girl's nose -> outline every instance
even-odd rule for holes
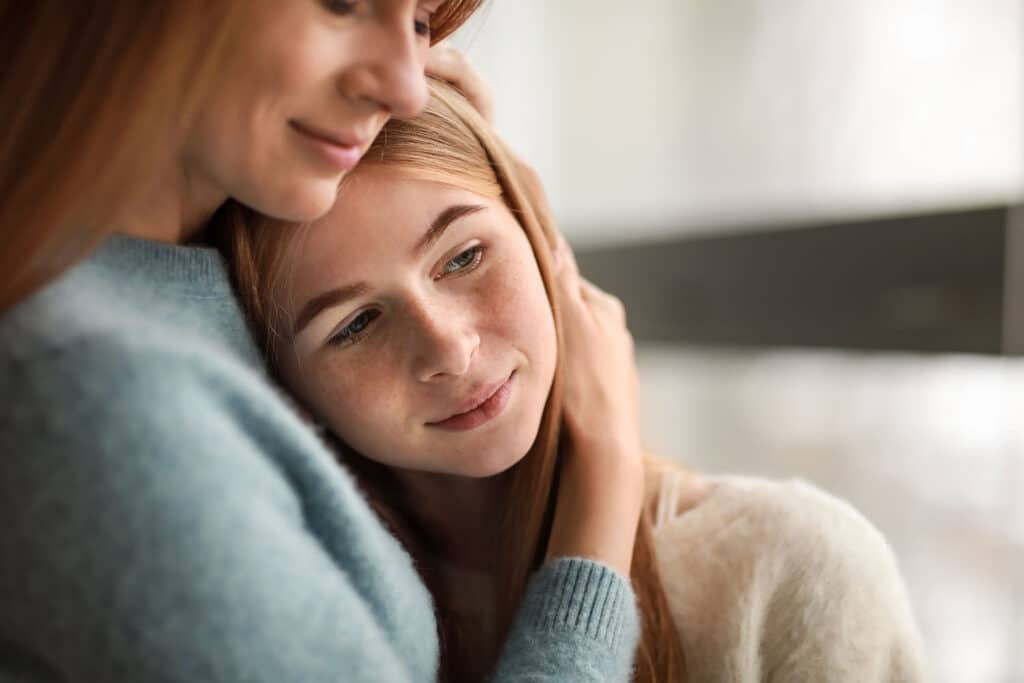
[[[418,380],[424,382],[433,381],[447,377],[455,377],[463,375],[469,370],[473,358],[480,344],[480,338],[477,332],[464,318],[440,309],[422,311],[418,321],[420,329],[413,339],[415,359],[415,373]]]

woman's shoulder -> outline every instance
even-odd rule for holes
[[[263,381],[263,368],[233,297],[227,287],[183,291],[179,281],[145,277],[147,261],[133,260],[114,242],[0,316],[0,381],[19,408],[14,417],[38,419],[33,413],[84,414],[100,420],[116,405],[119,422],[129,413],[154,413],[155,399],[171,400],[198,384],[224,388],[236,385],[241,380]]]
[[[4,474],[10,481],[17,474],[54,480],[52,473],[76,472],[86,483],[123,481],[129,490],[144,490],[146,484],[183,478],[197,467],[208,469],[230,460],[272,471],[267,455],[275,442],[290,438],[312,452],[318,439],[289,410],[260,367],[237,354],[203,315],[204,306],[217,312],[221,302],[182,303],[175,312],[174,292],[158,299],[157,292],[132,288],[87,261],[0,317],[0,382],[8,402],[0,418],[0,449]]]
[[[200,253],[192,270],[180,265],[173,274],[162,273],[153,264],[171,269],[165,262],[172,259],[167,255],[148,262],[122,247],[146,242],[111,239],[87,259],[7,310],[0,313],[0,361],[22,363],[72,350],[91,341],[101,341],[103,347],[121,349],[128,353],[186,350],[191,343],[215,341],[219,337],[248,352],[251,343],[242,314],[225,274],[216,272],[210,255],[199,249],[178,248],[183,254],[171,253],[183,262],[195,251]]]
[[[740,670],[771,666],[786,673],[782,680],[903,681],[923,680],[921,647],[896,559],[883,535],[851,505],[809,483],[799,480],[779,481],[747,477],[713,477],[705,480],[711,491],[694,507],[675,515],[664,513],[654,528],[655,548],[670,605],[695,667],[700,671],[702,657],[726,657]],[[676,475],[669,471],[662,476],[661,489],[669,491],[678,484]]]
[[[195,403],[197,394],[203,394],[202,404],[233,389],[239,382],[257,383],[256,373],[230,357],[222,346],[205,342],[148,317],[140,309],[126,304],[120,312],[112,302],[77,295],[72,302],[38,301],[34,308],[18,311],[18,317],[0,321],[0,380],[12,405],[1,420],[9,429],[29,429],[41,438],[50,436],[64,438],[65,431],[115,430],[117,424],[126,427],[159,421],[179,408],[186,410]]]

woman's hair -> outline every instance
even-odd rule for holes
[[[4,232],[0,256],[0,311],[7,308],[81,259],[111,231],[110,222],[129,197],[143,189],[142,182],[155,180],[153,171],[175,155],[190,121],[233,41],[246,39],[231,30],[249,0],[29,0],[0,0],[0,122],[0,226]],[[451,34],[483,0],[447,0],[432,20],[434,41]]]
[[[427,110],[410,120],[390,120],[349,178],[354,178],[364,166],[385,166],[413,178],[450,184],[487,197],[501,197],[518,220],[531,244],[553,310],[557,331],[559,315],[555,302],[551,257],[556,232],[549,216],[539,214],[547,204],[530,193],[539,190],[538,184],[525,182],[511,154],[472,107],[453,87],[434,81]],[[503,526],[497,560],[499,607],[499,632],[503,638],[509,629],[531,573],[544,561],[554,507],[561,431],[560,370],[556,373],[536,439],[528,454],[510,470],[510,500]],[[226,210],[221,223],[221,241],[229,255],[237,290],[247,309],[254,332],[273,364],[280,358],[286,336],[281,303],[292,251],[301,240],[302,227],[264,219],[237,205]],[[637,660],[637,681],[685,681],[685,662],[678,634],[672,621],[653,552],[649,509],[644,508],[632,562],[632,579],[640,605],[643,634]],[[338,442],[339,455],[350,465],[379,513],[408,548],[438,603],[442,632],[446,623],[445,598],[436,584],[433,555],[395,490],[388,468],[359,457]],[[446,680],[462,680],[460,644],[443,636],[442,667]]]

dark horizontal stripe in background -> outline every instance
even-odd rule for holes
[[[631,329],[637,340],[720,346],[792,346],[939,352],[1001,353],[1004,349],[1004,287],[1009,224],[1014,212],[1009,206],[747,233],[740,231],[721,237],[689,238],[622,246],[583,248],[577,253],[582,272],[601,287],[618,295],[626,304]]]

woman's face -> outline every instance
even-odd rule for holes
[[[367,458],[401,468],[474,477],[497,475],[522,459],[534,441],[554,375],[557,345],[552,313],[532,250],[523,230],[501,199],[490,199],[450,185],[411,179],[385,167],[368,165],[346,181],[333,210],[310,228],[287,265],[286,334],[295,333],[281,355],[282,374],[289,385],[325,425]]]
[[[230,196],[268,216],[297,221],[311,220],[325,213],[333,203],[340,178],[355,165],[390,115],[409,116],[423,109],[427,95],[423,71],[429,47],[429,21],[443,0],[246,0],[235,35],[236,44],[186,139],[183,164],[189,188]]]

